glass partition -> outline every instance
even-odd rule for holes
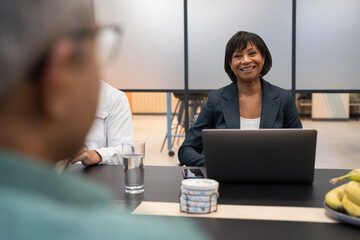
[[[184,89],[184,35],[183,0],[145,0],[141,1],[137,0],[95,0],[95,10],[96,16],[101,25],[112,24],[116,24],[120,26],[122,30],[122,45],[117,60],[114,62],[103,71],[103,78],[114,86],[121,89],[133,89],[142,90],[157,89],[161,90],[172,89]]]
[[[359,79],[360,71],[359,65],[360,61],[360,52],[357,47],[360,41],[360,1],[356,0],[345,0],[341,1],[335,0],[302,0],[297,2],[296,53],[296,89],[327,90],[360,90],[360,83]]]
[[[231,83],[231,82],[224,70],[224,64],[225,46],[230,37],[238,31],[243,30],[253,32],[262,37],[271,52],[273,60],[273,66],[269,73],[264,78],[270,82],[285,89],[291,89],[291,66],[292,22],[292,1],[284,0],[254,0],[250,1],[246,0],[192,0],[188,2],[188,25],[189,59],[189,89],[216,89]]]

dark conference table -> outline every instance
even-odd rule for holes
[[[323,207],[324,195],[335,186],[329,184],[329,179],[349,172],[349,170],[325,169],[316,169],[313,184],[220,184],[219,191],[220,196],[218,200],[219,208],[216,214],[192,214],[180,213],[178,203],[182,177],[181,167],[167,167],[145,166],[145,193],[134,195],[127,195],[124,190],[124,179],[121,166],[111,166],[101,165],[89,167],[84,167],[80,165],[73,165],[68,168],[67,172],[79,173],[106,186],[113,191],[117,208],[120,212],[134,213],[142,204],[149,203],[151,209],[156,209],[156,204],[162,204],[169,205],[174,215],[157,217],[166,219],[171,218],[189,217],[199,225],[206,232],[215,239],[294,239],[360,239],[360,228],[358,227],[335,221],[326,215]],[[308,211],[317,212],[318,220],[299,220],[297,215],[294,220],[275,219],[257,218],[258,214],[252,216],[251,212],[243,218],[227,216],[219,217],[222,211],[226,212],[226,206],[235,206],[234,210],[246,204],[245,209],[253,208],[257,211],[266,205],[266,212],[273,211],[275,216],[282,215],[281,210],[288,211],[296,210],[294,216],[304,209],[304,215]],[[160,215],[151,211],[157,211],[152,210],[146,215]],[[184,239],[191,239],[191,236],[184,235]],[[157,208],[163,209],[164,205]],[[138,214],[142,214],[140,209]],[[201,168],[204,173],[205,169]]]

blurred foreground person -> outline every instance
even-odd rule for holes
[[[202,235],[186,222],[161,222],[151,217],[134,216],[116,213],[110,204],[110,196],[108,192],[80,178],[66,175],[58,175],[50,168],[56,162],[74,155],[82,146],[95,114],[99,89],[97,54],[97,37],[103,29],[96,26],[91,0],[35,0],[31,1],[21,0],[0,0],[0,222],[0,239],[183,239],[184,232],[193,239],[202,239]]]

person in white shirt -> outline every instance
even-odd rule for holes
[[[132,117],[128,100],[125,93],[111,86],[103,81],[101,81],[101,87],[97,111],[93,125],[87,135],[85,145],[70,161],[72,164],[77,163],[81,163],[86,166],[97,164],[102,164],[117,165],[122,163],[120,153],[121,143],[134,140],[134,135]]]

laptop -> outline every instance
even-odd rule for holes
[[[202,135],[207,177],[222,182],[259,183],[312,183],[314,176],[314,169],[316,149],[317,131],[309,129],[269,129],[251,130],[229,129],[204,129]]]

